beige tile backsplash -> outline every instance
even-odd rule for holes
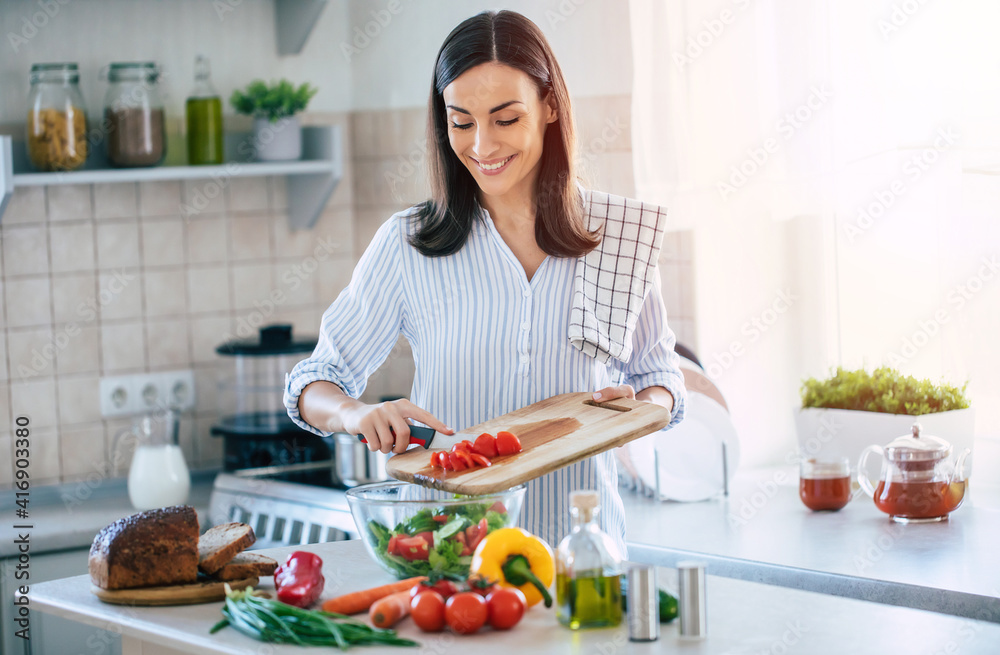
[[[182,447],[192,468],[221,466],[221,441],[208,433],[219,412],[216,383],[233,371],[214,349],[227,338],[258,323],[291,322],[299,333],[316,335],[322,313],[349,282],[353,267],[377,228],[393,213],[427,197],[424,108],[309,116],[306,124],[338,122],[345,132],[345,175],[313,230],[291,230],[287,219],[287,189],[283,178],[234,179],[221,193],[205,180],[17,188],[0,224],[0,285],[2,289],[0,340],[0,453],[10,452],[13,416],[30,415],[33,432],[32,466],[35,483],[81,480],[105,470],[113,437],[130,419],[101,419],[97,396],[101,377],[148,371],[194,369],[197,393],[195,410],[181,420]],[[581,170],[590,187],[633,196],[628,96],[580,99],[576,104]],[[693,303],[689,234],[666,234],[660,269],[671,324],[683,343],[693,346]],[[369,383],[365,399],[408,394],[414,368],[409,346],[402,339]],[[11,458],[0,458],[0,489],[11,486]],[[197,214],[184,218],[183,205],[208,200]],[[317,266],[302,267],[310,256],[319,260]],[[272,293],[280,291],[283,301],[272,303]],[[128,460],[114,475],[125,475]]]

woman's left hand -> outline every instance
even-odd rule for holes
[[[617,386],[607,387],[599,391],[594,393],[593,398],[595,402],[604,402],[619,398],[623,398],[635,399],[636,395],[635,390],[629,384],[623,384]]]

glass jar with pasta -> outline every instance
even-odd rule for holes
[[[42,171],[64,171],[76,169],[85,163],[88,152],[86,115],[83,98],[79,88],[79,74],[77,64],[73,63],[33,64],[30,75],[31,89],[29,95],[29,107],[26,139],[28,158],[35,168]]]

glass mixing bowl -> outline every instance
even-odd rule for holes
[[[498,493],[479,496],[461,496],[398,481],[390,481],[359,486],[346,492],[353,517],[370,556],[391,574],[401,579],[430,573],[435,570],[468,577],[473,551],[485,535],[501,527],[515,526],[522,506],[525,489],[523,485]]]

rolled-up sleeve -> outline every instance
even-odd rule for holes
[[[673,427],[683,419],[686,402],[686,390],[679,364],[680,359],[674,349],[676,338],[668,324],[666,311],[661,291],[659,270],[655,272],[653,286],[649,291],[641,309],[633,336],[632,356],[626,364],[619,363],[618,368],[625,382],[638,391],[653,386],[663,386],[673,395],[673,405],[670,424],[665,429]]]
[[[317,345],[311,356],[298,363],[286,377],[284,404],[291,419],[302,428],[323,436],[332,434],[305,423],[300,416],[298,403],[301,392],[308,384],[318,381],[329,381],[341,387],[347,395],[357,399],[364,392],[368,379],[384,361],[397,341],[405,311],[401,267],[402,243],[402,218],[394,217],[381,226],[355,268],[350,283],[324,313]]]

